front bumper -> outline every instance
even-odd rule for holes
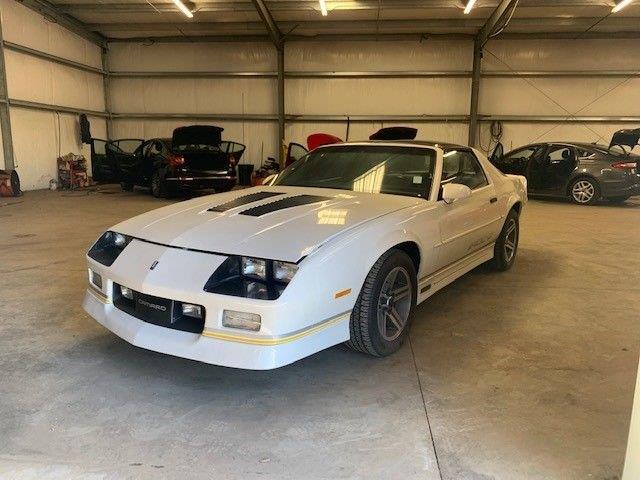
[[[273,369],[289,364],[346,340],[344,336],[346,327],[348,333],[349,312],[327,324],[326,328],[321,328],[292,340],[286,337],[272,339],[267,337],[263,338],[262,342],[273,342],[273,345],[246,343],[242,335],[205,331],[201,335],[157,326],[138,319],[116,308],[112,303],[96,294],[90,287],[86,292],[83,304],[85,311],[106,328],[134,346],[158,352],[211,364],[242,369],[259,370]]]
[[[286,365],[349,339],[350,310],[319,312],[312,307],[308,307],[304,299],[289,301],[263,301],[206,293],[202,288],[208,277],[225,258],[218,255],[187,251],[134,240],[109,268],[88,258],[89,268],[102,277],[102,288],[88,287],[83,303],[84,309],[98,322],[117,335],[135,346],[167,354],[222,366],[256,370],[272,369]],[[203,333],[193,333],[148,323],[121,310],[113,304],[113,283],[125,285],[145,294],[174,299],[205,306],[206,314]],[[259,333],[224,327],[221,322],[224,309],[261,314],[262,326]],[[152,270],[148,269],[154,260],[159,260],[158,266]]]

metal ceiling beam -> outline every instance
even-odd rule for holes
[[[252,2],[255,7],[268,33],[274,44],[278,49],[282,48],[283,35],[275,21],[271,13],[263,0],[252,0]]]
[[[86,25],[70,15],[64,13],[51,3],[45,0],[15,0],[19,3],[39,13],[54,22],[83,38],[101,47],[106,47],[107,43],[107,39],[102,35],[90,30]]]
[[[484,46],[491,36],[495,33],[496,29],[500,27],[508,16],[518,4],[518,0],[501,0],[500,4],[495,9],[489,18],[478,33],[477,40],[481,48]],[[532,19],[544,23],[545,20],[541,19]],[[592,21],[589,25],[593,25]]]
[[[322,42],[345,41],[424,41],[429,39],[452,40],[473,40],[475,35],[462,33],[438,34],[425,33],[401,34],[377,33],[379,34],[321,34],[299,35],[291,34],[287,35],[287,42],[293,42],[318,41]],[[232,35],[191,35],[187,37],[180,35],[169,35],[122,37],[108,37],[109,43],[189,43],[200,42],[205,43],[228,42],[272,42],[268,35]],[[543,31],[532,33],[504,33],[499,37],[504,40],[530,40],[559,39],[574,40],[597,39],[640,39],[640,32],[627,31],[609,32],[590,32],[578,34],[574,32],[547,32]]]
[[[439,9],[461,10],[462,4],[454,0],[360,0],[346,1],[342,0],[331,4],[332,10],[357,10],[422,9],[426,10]],[[58,3],[57,6],[60,11],[67,13],[82,12],[123,13],[142,13],[150,11],[149,3],[143,0],[129,2],[97,3],[90,2],[76,3]],[[528,8],[601,7],[611,9],[611,2],[607,0],[522,0],[522,7]],[[219,0],[217,1],[197,1],[197,12],[252,11],[254,6],[251,0]],[[318,0],[281,0],[269,4],[270,11],[318,11]],[[162,12],[175,12],[175,5],[169,0],[160,1],[156,0],[153,7]],[[498,2],[485,2],[476,6],[476,10],[485,9],[493,9]]]
[[[496,19],[492,17],[486,22],[481,18],[455,18],[412,20],[362,20],[354,21],[340,20],[287,22],[279,22],[280,30],[293,32],[286,37],[313,35],[344,35],[365,34],[369,35],[390,34],[420,34],[429,35],[431,31],[436,30],[442,34],[451,33],[470,33],[479,30],[479,35],[484,44],[489,39],[504,17]],[[191,34],[201,33],[205,35],[214,33],[218,36],[234,35],[262,35],[266,24],[261,22],[224,22],[134,22],[89,24],[91,29],[105,33],[134,33],[138,38],[142,32],[184,32]],[[557,33],[581,33],[601,19],[592,17],[559,17],[541,18],[514,18],[510,23],[510,28],[524,32],[550,31],[560,29]],[[630,32],[639,32],[640,17],[611,17],[597,26],[599,30],[605,28],[612,33],[625,31]],[[276,36],[270,29],[269,36],[275,42]]]

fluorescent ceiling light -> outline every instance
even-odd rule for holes
[[[615,13],[621,10],[630,4],[633,0],[620,0],[622,1],[618,1],[612,10],[612,13]]]
[[[319,0],[320,7],[322,16],[327,16],[328,14],[325,0]]]
[[[471,10],[476,2],[476,0],[468,0],[464,10],[464,14],[469,14]]]
[[[189,8],[181,1],[183,0],[173,0],[174,4],[179,8],[181,12],[189,18],[193,18],[193,14]]]

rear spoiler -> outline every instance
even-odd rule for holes
[[[640,128],[638,129],[626,129],[620,130],[614,133],[611,140],[609,147],[610,149],[614,146],[624,146],[628,147],[632,149],[639,144],[640,138]]]

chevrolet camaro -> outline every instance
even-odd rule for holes
[[[527,199],[525,177],[500,173],[478,150],[458,145],[412,141],[369,141],[322,146],[302,157],[266,185],[197,198],[151,211],[113,226],[99,238],[87,253],[89,284],[83,304],[86,311],[105,327],[135,346],[217,365],[248,369],[270,369],[283,366],[344,341],[355,350],[375,356],[386,356],[398,350],[407,336],[415,306],[467,272],[485,262],[501,272],[510,268],[516,258],[519,236],[519,219]]]

